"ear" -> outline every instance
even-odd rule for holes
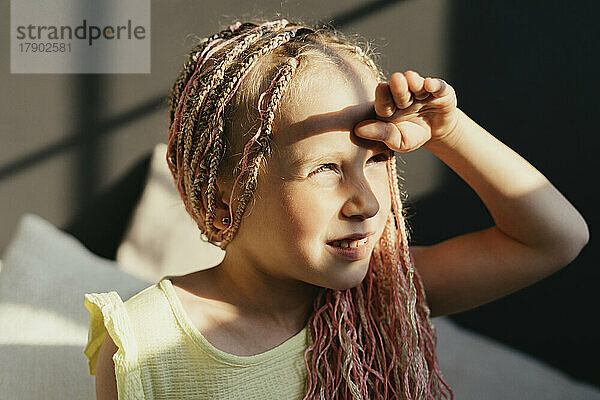
[[[224,217],[230,218],[230,207],[229,207],[232,184],[217,177],[216,186],[217,188],[216,192],[217,194],[215,198],[215,218],[213,223],[216,228],[222,230],[226,229],[227,225],[222,222]],[[203,193],[202,199],[205,210],[208,203],[206,198],[207,186],[204,186],[202,193]],[[228,223],[231,224],[232,220]]]

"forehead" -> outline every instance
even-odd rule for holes
[[[379,141],[373,141],[360,138],[352,133],[354,126],[365,119],[375,119],[376,115],[373,107],[377,82],[373,76],[363,70],[357,70],[355,74],[346,74],[346,79],[334,73],[325,74],[310,80],[287,105],[283,110],[281,122],[275,134],[273,139],[279,152],[284,160],[296,161],[301,158],[333,152],[355,151],[359,148],[375,150],[385,149],[386,145]]]

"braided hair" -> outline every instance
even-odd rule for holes
[[[353,60],[363,63],[379,82],[386,79],[371,57],[349,38],[327,27],[315,29],[301,23],[282,19],[273,21],[239,22],[201,41],[191,49],[182,71],[172,88],[169,98],[170,116],[167,162],[186,208],[200,229],[203,239],[224,249],[234,237],[248,203],[253,199],[258,179],[272,152],[272,135],[282,117],[278,110],[300,91],[307,66],[328,63],[339,64]],[[343,290],[321,288],[314,302],[314,310],[308,320],[309,344],[304,354],[307,377],[305,399],[428,399],[453,398],[453,394],[439,371],[435,350],[436,338],[421,279],[411,260],[394,155],[387,161],[388,181],[392,198],[392,206],[382,235],[373,250],[366,276],[358,286]],[[224,230],[214,227],[215,211],[216,181],[219,176],[235,179],[230,197],[230,223]],[[251,132],[255,131],[244,145],[243,131]],[[235,151],[243,147],[241,155]]]

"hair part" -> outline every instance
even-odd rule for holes
[[[318,72],[334,70],[337,77],[346,77],[355,65],[364,66],[379,82],[386,78],[367,52],[349,38],[334,30],[312,28],[301,23],[282,19],[273,21],[238,22],[208,38],[203,39],[191,49],[188,59],[169,96],[170,122],[167,161],[187,211],[197,223],[204,239],[224,249],[234,238],[248,203],[253,199],[258,180],[273,150],[272,134],[286,120],[283,110],[288,110]],[[391,189],[392,205],[384,231],[373,251],[366,276],[358,286],[344,290],[322,288],[314,302],[314,311],[308,320],[309,344],[304,355],[307,376],[305,399],[437,399],[453,395],[438,369],[435,351],[436,338],[421,278],[412,265],[394,155],[387,163],[388,183]],[[224,231],[214,227],[217,180],[234,181],[229,202],[231,223]]]

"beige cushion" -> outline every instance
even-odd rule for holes
[[[162,277],[168,275],[179,275],[214,266],[221,262],[225,253],[222,249],[209,243],[203,242],[200,237],[200,232],[193,220],[186,211],[166,162],[166,144],[159,144],[155,147],[152,157],[147,182],[124,238],[117,251],[116,260],[121,269],[135,276],[145,279],[157,281]]]
[[[87,360],[83,352],[87,339],[89,322],[88,313],[83,304],[85,293],[116,291],[124,300],[154,283],[137,279],[117,269],[115,263],[92,254],[77,240],[36,215],[26,214],[21,219],[15,234],[2,257],[4,263],[0,278],[0,399],[95,399],[94,379],[88,372]]]

